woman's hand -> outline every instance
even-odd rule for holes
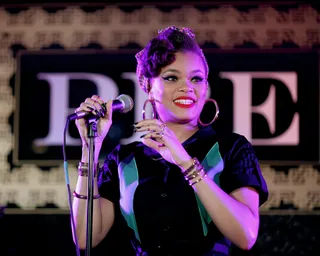
[[[134,124],[134,132],[141,132],[148,131],[150,132],[140,137],[143,138],[142,143],[151,148],[157,151],[165,160],[169,162],[177,165],[181,168],[184,169],[188,167],[192,164],[192,159],[183,147],[173,132],[163,123],[156,119],[152,119],[148,120],[144,120]]]
[[[112,100],[108,101],[106,105],[103,100],[97,95],[93,95],[91,98],[87,98],[83,103],[81,103],[79,108],[77,108],[75,112],[83,111],[94,114],[94,115],[101,116],[97,122],[97,136],[95,139],[95,143],[101,145],[109,130],[112,124]],[[82,142],[83,146],[88,146],[89,144],[87,121],[83,118],[75,120],[76,125],[78,129]]]

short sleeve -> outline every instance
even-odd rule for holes
[[[251,187],[255,189],[259,194],[259,204],[260,206],[267,201],[269,195],[267,185],[263,176],[262,175],[259,163],[256,155],[252,146],[248,140],[244,137],[239,135],[238,140],[234,143],[225,160],[225,167],[220,177],[220,183],[221,187],[225,192],[229,194],[233,191],[242,187]]]
[[[109,200],[115,203],[119,202],[120,196],[119,188],[118,167],[117,161],[118,157],[118,151],[119,147],[116,147],[107,157],[103,165],[100,170],[98,177],[98,189],[100,196]]]

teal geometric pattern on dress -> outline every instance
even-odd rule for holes
[[[138,230],[133,207],[134,195],[139,181],[139,177],[135,159],[134,159],[133,155],[130,155],[120,163],[118,169],[120,188],[120,208],[121,212],[129,227],[134,231],[136,239],[141,242]]]
[[[219,146],[218,142],[216,142],[207,154],[204,159],[201,163],[202,164],[207,175],[212,180],[219,186],[220,186],[220,180],[219,178],[222,171],[224,167],[224,163],[219,150]],[[201,218],[204,236],[206,236],[208,232],[208,230],[207,226],[212,220],[200,200],[196,193],[195,193]]]

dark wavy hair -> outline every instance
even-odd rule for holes
[[[145,48],[142,54],[139,59],[141,72],[141,75],[149,79],[159,76],[162,68],[174,62],[175,60],[175,53],[180,52],[192,52],[197,54],[203,59],[206,69],[207,69],[206,61],[201,49],[197,42],[189,35],[185,33],[178,30],[172,29],[167,29],[149,42]],[[208,69],[205,74],[208,75]],[[150,89],[148,87],[148,92]]]

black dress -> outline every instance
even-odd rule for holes
[[[230,255],[231,242],[223,236],[212,221],[193,189],[184,178],[178,167],[166,161],[155,151],[147,147],[139,141],[125,145],[118,145],[106,160],[98,178],[98,184],[100,195],[115,203],[125,221],[132,245],[137,255],[146,255],[150,256],[157,255],[167,256],[172,255],[185,255],[204,256]],[[218,135],[211,127],[202,128],[182,144],[191,157],[196,157],[202,164],[207,175],[228,194],[241,187],[249,186],[254,188],[258,191],[261,205],[267,200],[268,196],[267,186],[261,172],[257,158],[251,145],[246,138],[236,133],[232,133],[228,135]]]

